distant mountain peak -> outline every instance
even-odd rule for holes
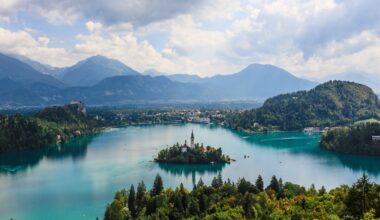
[[[57,87],[62,87],[66,86],[63,83],[51,76],[43,74],[28,64],[19,60],[19,59],[0,53],[0,78],[7,78],[15,82],[25,85],[38,82],[46,84]]]
[[[109,58],[101,55],[96,55],[81,61],[74,65],[70,67],[66,68],[62,75],[62,80],[68,84],[76,86],[89,86],[94,85],[99,82],[106,78],[115,76],[132,75],[141,75],[139,73],[118,60]]]
[[[271,64],[261,64],[255,63],[247,66],[247,67],[240,71],[240,73],[245,73],[249,71],[254,71],[254,73],[261,74],[259,73],[273,72],[285,73],[291,75],[293,75],[289,73],[289,72],[283,69]]]

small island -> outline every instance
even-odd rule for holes
[[[204,147],[203,144],[195,143],[194,140],[194,134],[192,131],[191,136],[191,140],[190,147],[185,139],[185,144],[181,145],[178,143],[168,148],[162,149],[158,154],[157,158],[154,159],[155,162],[165,163],[188,164],[216,164],[229,163],[234,160],[227,155],[223,155],[221,148],[216,148],[209,146]]]

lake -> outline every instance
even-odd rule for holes
[[[176,125],[158,125],[132,126],[112,129],[93,136],[84,137],[73,140],[61,147],[51,147],[40,150],[0,155],[0,219],[14,218],[18,220],[33,219],[89,219],[102,218],[107,203],[111,202],[115,192],[132,184],[136,186],[142,179],[149,189],[157,173],[162,175],[165,187],[178,186],[181,182],[190,189],[201,177],[205,183],[210,184],[213,177],[221,172],[224,179],[228,178],[235,181],[242,176],[254,182],[259,174],[263,176],[264,182],[268,184],[272,175],[307,187],[314,183],[318,188],[323,185],[329,189],[344,184],[351,184],[365,172],[369,175],[372,181],[380,183],[380,158],[360,156],[339,155],[319,148],[319,134],[308,134],[297,132],[262,134],[252,134],[242,133],[216,126],[193,124],[180,124]],[[182,143],[185,139],[189,140],[192,129],[195,135],[195,142],[222,148],[224,153],[237,160],[229,165],[164,165],[151,162],[160,149],[178,142]],[[250,157],[244,159],[244,154]]]

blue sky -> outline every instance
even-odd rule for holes
[[[120,60],[138,71],[153,69],[166,73],[190,73],[206,76],[236,72],[252,63],[267,63],[279,66],[299,76],[314,79],[322,79],[338,73],[352,72],[365,74],[369,77],[376,77],[380,68],[380,9],[376,0],[200,0],[187,1],[179,0],[94,0],[90,2],[83,0],[3,0],[0,6],[0,51],[6,53],[15,53],[27,56],[40,62],[59,67],[71,65],[90,56],[100,54]]]

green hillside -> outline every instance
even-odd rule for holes
[[[22,150],[42,147],[51,144],[63,142],[73,137],[93,132],[101,125],[96,120],[88,118],[86,115],[78,110],[75,105],[66,105],[64,106],[58,106],[46,108],[32,117],[28,117],[19,115],[11,116],[0,116],[0,153],[10,151]]]
[[[373,136],[380,136],[380,124],[368,122],[369,123],[361,123],[357,124],[347,127],[342,127],[328,131],[322,135],[320,145],[324,148],[336,152],[350,154],[356,154],[376,156],[380,156],[380,141],[372,140]]]
[[[275,126],[282,130],[298,130],[307,127],[314,126],[318,127],[344,125],[371,118],[379,119],[379,102],[377,97],[369,87],[359,84],[351,82],[339,81],[329,81],[314,88],[309,91],[302,91],[276,96],[265,101],[261,108],[246,111],[228,115],[226,121],[227,126],[238,129],[255,130],[262,127],[269,128]]]

